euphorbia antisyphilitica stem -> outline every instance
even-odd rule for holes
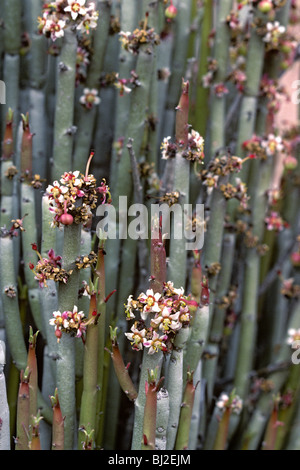
[[[185,158],[183,154],[187,147],[188,141],[188,132],[189,96],[189,82],[182,81],[182,90],[176,113],[176,142],[177,148],[175,162],[174,191],[178,191],[180,195],[180,202],[182,209],[189,201],[189,188],[190,162]],[[185,286],[186,278],[186,262],[187,252],[185,246],[185,239],[183,235],[181,239],[176,239],[171,236],[170,245],[170,257],[168,269],[168,278],[177,286]],[[182,222],[182,231],[184,231],[184,226]]]
[[[193,374],[189,372],[187,378],[183,399],[181,406],[180,416],[178,428],[175,445],[175,450],[185,450],[188,448],[189,438],[189,434],[193,409],[194,400],[195,392],[195,387],[193,383]]]
[[[77,42],[76,33],[70,29],[65,30],[59,63],[57,65],[57,85],[54,130],[53,160],[52,175],[52,180],[58,179],[66,169],[72,169],[72,164],[73,131],[72,130],[74,115],[74,101],[75,87],[76,65]]]
[[[63,332],[58,345],[57,374],[57,385],[60,404],[62,412],[65,417],[65,438],[64,442],[66,450],[73,448],[73,444],[75,424],[75,346],[74,341],[77,339]],[[80,251],[80,241],[81,225],[72,224],[64,226],[63,257],[63,267],[67,270],[74,269],[66,284],[62,282],[59,284],[58,295],[58,307],[60,312],[68,311],[72,311],[77,302],[78,296],[78,279],[79,273],[75,266],[74,262]]]

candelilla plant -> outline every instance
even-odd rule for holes
[[[295,0],[218,0],[213,2],[192,0],[56,0],[48,2],[12,0],[0,4],[0,112],[1,116],[0,307],[0,449],[25,450],[276,450],[299,450],[300,391],[299,370],[300,355],[299,110],[299,32],[299,2]]]

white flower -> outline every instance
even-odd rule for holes
[[[273,134],[269,134],[267,138],[267,139],[262,140],[261,145],[266,151],[267,155],[273,155],[277,152],[279,152],[283,151],[284,147],[283,141],[281,137],[280,136],[276,136]]]
[[[100,102],[100,98],[96,95],[98,95],[98,91],[95,89],[93,89],[85,88],[83,91],[84,94],[81,96],[79,100],[81,104],[85,106],[88,109],[92,108],[94,105],[98,105]]]
[[[292,349],[298,349],[300,346],[300,329],[290,328],[288,331],[288,339],[287,337],[286,343],[292,347]]]
[[[132,309],[133,309],[133,296],[132,294],[128,296],[127,303],[125,306],[125,310],[127,315],[127,319],[134,319],[135,317],[135,316]]]
[[[164,138],[160,148],[161,148],[162,152],[162,159],[168,159],[168,149],[169,141],[171,138],[171,136],[169,136]]]
[[[277,21],[273,22],[275,23],[268,22],[266,26],[267,30],[267,34],[263,37],[263,41],[272,45],[276,47],[278,46],[279,38],[284,34],[286,30],[285,26],[279,25],[281,24]]]
[[[131,328],[131,333],[125,333],[125,336],[129,339],[132,346],[134,350],[140,350],[143,348],[143,344],[146,333],[146,329],[139,330],[134,327],[134,324]]]
[[[152,289],[147,289],[146,294],[142,293],[139,296],[137,300],[143,304],[145,304],[142,312],[141,313],[141,317],[144,321],[147,317],[148,313],[152,313],[150,312],[157,313],[161,311],[161,310],[158,304],[158,300],[160,299],[161,295],[160,293],[154,293]]]
[[[77,29],[88,34],[90,29],[95,29],[97,26],[98,17],[98,13],[99,12],[95,11],[90,12],[92,13],[88,12],[87,13],[82,20],[78,25],[76,29]]]
[[[172,293],[173,294],[180,296],[180,297],[184,295],[184,288],[182,287],[178,288],[174,288],[174,283],[171,281],[167,281],[166,284],[167,287]]]
[[[227,394],[223,393],[222,393],[220,397],[219,398],[219,399],[216,404],[217,407],[222,410],[224,409],[229,399],[229,396]]]
[[[172,331],[176,331],[180,329],[182,325],[180,321],[178,321],[179,319],[179,311],[175,313],[171,314],[169,309],[165,306],[164,308],[160,315],[156,316],[155,318],[151,320],[151,324],[154,328],[158,328],[157,327],[161,330],[165,332]]]
[[[68,0],[68,6],[63,10],[66,12],[70,12],[71,16],[73,20],[77,20],[76,19],[78,15],[82,15],[82,16],[86,14],[86,8],[84,8],[84,7],[86,0],[75,0],[77,1],[72,0]]]
[[[49,324],[52,326],[56,326],[59,321],[59,318],[61,318],[61,312],[59,311],[54,311],[53,314],[53,319],[52,317],[49,321]]]
[[[145,348],[149,348],[148,353],[148,354],[152,355],[153,354],[159,350],[166,350],[167,348],[166,344],[164,342],[167,338],[167,336],[159,336],[154,330],[153,335],[151,340],[144,340],[143,344]]]
[[[217,402],[216,405],[219,409],[223,411],[226,408],[230,408],[233,413],[238,414],[242,411],[243,402],[241,398],[233,393],[229,396],[225,393],[222,393]]]

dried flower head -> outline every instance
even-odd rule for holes
[[[56,256],[53,249],[48,250],[48,257],[42,257],[37,248],[36,244],[32,244],[33,249],[39,257],[39,260],[35,266],[31,262],[29,265],[30,269],[34,274],[37,281],[38,280],[40,288],[47,287],[47,280],[52,280],[56,282],[60,282],[67,283],[68,280],[73,271],[73,270],[66,271],[61,265],[61,256]]]
[[[147,16],[145,20],[142,24],[141,29],[136,29],[132,32],[128,32],[120,31],[119,36],[120,34],[120,40],[123,48],[133,54],[138,54],[141,46],[148,45],[155,45],[159,44],[160,40],[159,35],[156,34],[153,28],[149,28],[147,25]]]

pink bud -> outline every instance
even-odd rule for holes
[[[60,329],[57,328],[55,331],[55,336],[56,336],[58,340],[62,337],[62,333]]]
[[[290,170],[292,170],[296,168],[298,164],[298,163],[297,159],[293,156],[292,155],[288,155],[284,160],[284,165],[285,169]]]
[[[63,213],[65,214],[62,214],[59,220],[63,225],[70,225],[72,224],[74,220],[72,215],[67,213]]]
[[[291,261],[294,267],[300,267],[300,253],[299,251],[297,252],[293,252],[291,255]]]
[[[259,11],[261,11],[263,13],[268,13],[273,7],[272,1],[268,0],[263,0],[259,2],[258,7]]]
[[[177,15],[177,9],[172,3],[166,8],[165,12],[165,16],[169,19],[174,19]]]

